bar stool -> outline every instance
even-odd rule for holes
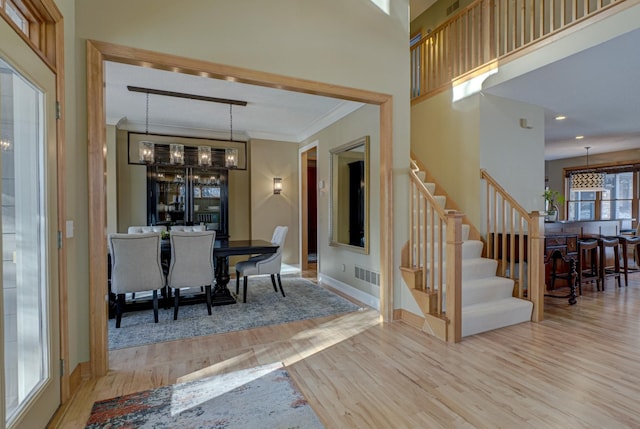
[[[605,237],[603,236],[598,239],[600,254],[600,275],[602,283],[602,290],[605,290],[605,282],[607,277],[612,277],[618,281],[618,287],[621,287],[619,251],[620,241],[617,237]],[[613,249],[614,257],[614,266],[606,266],[606,251],[607,247]]]
[[[592,238],[584,238],[578,240],[578,249],[577,272],[579,295],[582,295],[582,287],[583,283],[591,283],[595,281],[597,290],[598,292],[600,289],[601,275],[599,267],[599,243],[598,239]],[[586,263],[590,266],[585,267]]]
[[[623,270],[625,283],[625,286],[628,286],[628,273],[629,269],[628,264],[628,250],[633,248],[635,256],[635,252],[638,252],[638,247],[637,247],[640,243],[640,236],[619,236],[617,237],[621,245],[622,249]]]

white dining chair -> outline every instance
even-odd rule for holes
[[[122,315],[125,305],[125,294],[147,291],[152,291],[153,297],[154,321],[158,324],[158,300],[157,291],[165,287],[165,277],[162,270],[160,254],[161,250],[161,233],[157,232],[130,234],[123,234],[113,233],[109,235],[109,246],[111,262],[111,292],[116,295],[116,328],[120,328]]]
[[[213,259],[213,254],[216,231],[171,231],[171,260],[166,284],[174,291],[174,320],[177,320],[181,289],[192,288],[204,289],[208,314],[211,315],[211,290],[215,275]]]
[[[171,227],[171,232],[177,231],[180,232],[198,232],[205,231],[206,227],[203,225],[196,224],[198,225],[175,225]]]
[[[276,294],[278,291],[276,284],[276,275],[279,287],[283,297],[285,297],[280,274],[281,270],[282,252],[288,230],[288,226],[277,226],[274,231],[271,241],[272,244],[278,245],[278,250],[274,253],[255,256],[236,264],[236,294],[239,294],[239,279],[243,276],[243,302],[246,303],[247,291],[247,277],[255,275],[264,275],[269,274]]]
[[[158,232],[162,233],[167,231],[167,227],[164,225],[153,225],[149,226],[129,226],[128,229],[127,233],[130,234],[137,234],[153,232]]]

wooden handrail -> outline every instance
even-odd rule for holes
[[[485,209],[487,257],[498,261],[498,274],[513,280],[515,285],[514,296],[532,301],[534,305],[533,321],[540,321],[543,317],[544,265],[544,213],[536,211],[528,213],[485,169],[481,169],[481,177],[486,183]]]
[[[486,65],[497,60],[502,64],[531,46],[629,0],[601,0],[589,3],[575,0],[476,0],[461,10],[432,31],[410,49],[411,69],[411,97],[413,102],[451,87],[452,81],[466,75],[471,76]]]
[[[408,256],[410,268],[421,271],[420,282],[416,288],[427,293],[435,298],[435,304],[428,314],[446,319],[446,340],[452,342],[460,342],[462,329],[461,299],[462,277],[462,224],[463,214],[455,210],[448,210],[442,207],[428,189],[419,174],[420,170],[416,162],[411,161],[409,174],[410,182],[409,256]],[[444,305],[444,295],[446,295],[446,309]],[[446,276],[443,275],[446,261]]]

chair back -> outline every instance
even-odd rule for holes
[[[167,281],[168,286],[176,288],[185,287],[190,287],[211,285],[215,276],[213,260],[213,253],[215,242],[216,231],[178,231],[172,230],[170,239],[171,243],[171,259]]]
[[[271,241],[271,243],[279,246],[277,250],[274,254],[262,255],[256,258],[257,261],[256,266],[259,274],[272,274],[279,273],[281,269],[282,251],[288,230],[288,226],[277,226],[274,231]]]
[[[153,232],[158,232],[162,233],[167,231],[167,227],[163,225],[155,225],[151,226],[129,226],[128,229],[127,233],[130,234],[137,234]]]
[[[170,228],[172,232],[176,231],[183,232],[198,232],[205,231],[206,227],[202,225],[175,225]]]
[[[114,233],[109,235],[109,246],[111,261],[111,291],[116,294],[145,291],[150,291],[160,289],[165,286],[165,279],[161,264],[161,232],[151,232],[150,233],[128,234],[122,234]]]

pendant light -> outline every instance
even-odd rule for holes
[[[148,140],[143,140],[139,142],[139,161],[142,163],[150,164],[154,162],[155,154],[154,146],[155,146],[153,142]],[[149,136],[148,135],[149,129],[149,93],[146,94],[146,120],[145,135]]]
[[[591,171],[584,171],[586,172],[575,173],[570,176],[570,190],[573,192],[594,192],[605,191],[605,182],[606,174],[601,172]],[[585,147],[587,154],[587,170],[589,166],[589,146]]]
[[[238,162],[238,148],[225,148],[225,166],[230,169],[234,169],[237,168]],[[229,103],[230,115],[230,136],[229,141],[232,142],[233,140],[233,122],[232,109],[233,105]]]

